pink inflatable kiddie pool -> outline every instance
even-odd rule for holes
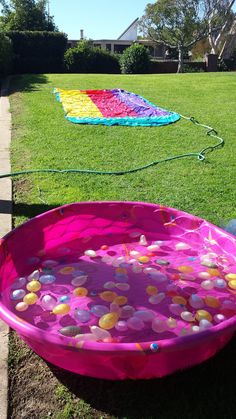
[[[163,376],[199,363],[214,355],[231,339],[236,328],[236,238],[206,221],[178,210],[153,204],[129,202],[86,202],[62,206],[32,219],[11,232],[0,241],[0,315],[36,353],[46,360],[62,368],[84,375],[108,379],[145,379]]]

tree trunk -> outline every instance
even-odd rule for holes
[[[214,38],[212,31],[212,21],[214,14],[214,10],[208,20],[208,41],[210,45],[211,49],[211,54],[216,54],[216,46]]]
[[[208,34],[208,39],[211,49],[211,54],[217,54],[216,46],[213,38],[211,33]]]
[[[183,49],[181,45],[179,45],[178,48],[178,66],[177,73],[182,73],[183,71]]]
[[[224,36],[228,34],[229,32],[228,30],[226,33],[226,29],[230,19],[231,19],[231,15],[230,11],[232,11],[232,8],[236,0],[229,0],[228,4],[225,5],[224,19],[224,23],[222,25],[221,29],[217,31],[217,35],[213,34],[212,31],[212,23],[214,19],[217,15],[218,11],[217,9],[212,9],[212,11],[208,19],[208,38],[211,48],[211,54],[215,54],[217,55],[222,47],[222,43]],[[233,23],[231,28],[233,27],[234,23]]]

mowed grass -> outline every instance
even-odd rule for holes
[[[194,117],[201,122],[214,127],[225,140],[225,147],[207,154],[205,162],[198,161],[196,157],[190,157],[158,165],[146,170],[122,176],[81,175],[73,174],[39,174],[14,178],[14,224],[17,225],[39,213],[62,204],[78,201],[105,200],[128,200],[153,202],[181,209],[199,216],[221,226],[236,216],[236,73],[201,73],[197,74],[169,75],[28,75],[14,78],[11,84],[11,109],[13,116],[12,171],[43,168],[68,169],[124,170],[147,164],[152,161],[190,152],[197,152],[209,145],[213,145],[218,141],[205,135],[205,131],[184,120],[168,126],[155,128],[131,127],[82,126],[69,123],[64,117],[62,106],[56,101],[52,91],[53,87],[69,89],[97,89],[122,88],[139,94],[161,107]],[[236,380],[235,339],[216,357],[197,367],[159,380],[117,383],[77,376],[56,370],[47,365],[24,346],[14,355],[18,344],[16,337],[12,334],[11,365],[10,418],[43,418],[48,416],[58,418],[159,418],[163,419],[180,418],[234,418],[236,414],[235,391]]]
[[[11,95],[14,130],[12,149],[12,170],[45,168],[68,169],[125,170],[157,160],[176,155],[199,151],[207,145],[213,145],[218,141],[206,135],[204,129],[198,128],[188,121],[183,120],[172,125],[161,127],[110,127],[72,124],[65,119],[61,104],[56,101],[52,91],[53,86],[69,89],[123,88],[142,95],[157,105],[195,118],[201,122],[213,126],[226,141],[225,147],[207,155],[206,162],[200,163],[195,156],[162,164],[140,172],[123,176],[98,176],[69,174],[65,175],[56,175],[46,174],[19,178],[20,185],[27,182],[24,198],[22,202],[32,205],[41,203],[40,198],[50,205],[59,205],[76,201],[91,200],[128,200],[156,202],[178,208],[205,218],[217,224],[221,224],[236,216],[235,202],[236,192],[235,184],[236,146],[235,138],[236,128],[235,110],[236,106],[236,73],[210,74],[152,75],[133,76],[115,75],[68,75],[26,76],[16,79],[12,88],[17,92]],[[26,216],[32,215],[29,210]]]

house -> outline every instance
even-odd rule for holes
[[[161,44],[156,44],[150,40],[138,39],[138,26],[139,18],[136,18],[122,33],[116,40],[112,39],[100,39],[92,40],[93,46],[108,50],[112,53],[123,53],[124,50],[129,47],[134,43],[142,44],[149,49],[150,55],[154,58],[164,59],[165,57],[166,48]],[[68,40],[68,44],[69,48],[73,47],[80,41],[76,40]],[[83,29],[80,32],[80,40],[84,39]]]

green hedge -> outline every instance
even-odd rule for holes
[[[65,34],[57,32],[35,31],[14,31],[6,33],[12,41],[14,54],[14,73],[59,73],[63,71],[64,59],[64,55],[67,45],[67,37]]]
[[[66,70],[70,73],[120,73],[120,68],[119,61],[118,57],[114,54],[109,53],[108,51],[93,47],[89,41],[83,41],[78,43],[76,47],[68,49],[65,54],[65,66]]]
[[[145,46],[137,44],[133,44],[124,51],[121,57],[121,65],[122,73],[129,74],[138,74],[149,73],[150,65],[150,57],[148,49]]]
[[[12,43],[10,39],[5,35],[2,33],[0,33],[0,75],[7,75],[11,73],[13,68],[13,52]]]

